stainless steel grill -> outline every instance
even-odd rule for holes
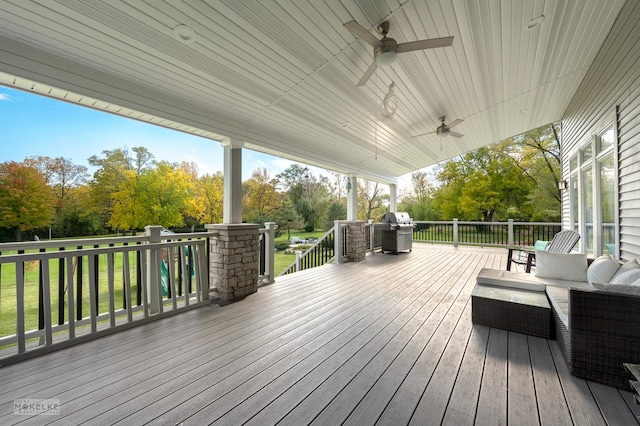
[[[382,252],[387,251],[393,252],[397,254],[401,251],[412,251],[412,238],[414,225],[407,212],[387,212],[382,218],[382,222],[385,226],[382,231]]]

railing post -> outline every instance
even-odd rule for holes
[[[376,237],[374,236],[375,230],[374,221],[371,219],[368,220],[369,230],[369,250],[373,253],[374,253],[375,245],[374,238]]]
[[[453,245],[454,247],[458,247],[459,240],[458,231],[458,220],[459,219],[455,218],[453,220]]]
[[[514,224],[513,219],[508,219],[508,247],[513,247],[514,245]]]
[[[298,250],[296,250],[295,253],[296,258],[295,259],[295,272],[301,271],[301,259],[302,251]]]
[[[162,296],[160,289],[161,285],[160,268],[161,254],[159,248],[148,249],[147,264],[147,289],[149,297],[149,301],[150,313],[153,314],[161,312]],[[160,243],[162,226],[146,226],[145,230],[149,238],[148,244]]]
[[[334,220],[334,255],[336,263],[342,263],[342,243],[341,224],[341,220]]]
[[[273,283],[275,279],[275,233],[277,226],[275,222],[266,222],[265,227],[267,231],[264,235],[265,237],[265,274],[267,283]]]

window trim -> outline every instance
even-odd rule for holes
[[[615,189],[613,193],[613,204],[616,210],[614,214],[615,238],[615,248],[614,257],[619,258],[620,250],[620,234],[619,179],[618,154],[619,144],[618,138],[617,107],[600,120],[594,127],[595,131],[583,139],[576,147],[568,158],[569,180],[569,218],[571,230],[577,224],[578,231],[583,236],[579,243],[580,252],[587,253],[588,238],[584,238],[587,234],[585,189],[584,174],[585,170],[591,170],[592,180],[593,236],[593,255],[597,257],[603,254],[602,241],[603,218],[602,211],[602,194],[600,168],[601,160],[611,154],[613,155]],[[613,129],[613,137],[614,143],[606,149],[599,152],[598,148],[602,137],[609,129]],[[591,157],[585,162],[583,152],[587,146],[591,146]],[[574,211],[574,197],[577,197],[578,212]],[[577,159],[577,166],[572,169],[571,164]],[[577,193],[576,195],[573,183],[577,180]]]

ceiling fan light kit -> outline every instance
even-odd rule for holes
[[[382,39],[383,46],[375,49],[375,61],[377,65],[382,67],[391,65],[395,62],[397,55],[397,44],[395,40],[388,38]]]

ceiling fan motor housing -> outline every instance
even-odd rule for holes
[[[437,127],[436,132],[437,135],[441,137],[445,137],[448,136],[449,132],[449,130],[444,124],[442,125]]]
[[[386,66],[390,65],[394,62],[397,55],[397,43],[394,38],[390,38],[385,37],[381,40],[382,46],[374,48],[374,55],[375,61],[378,66]]]

